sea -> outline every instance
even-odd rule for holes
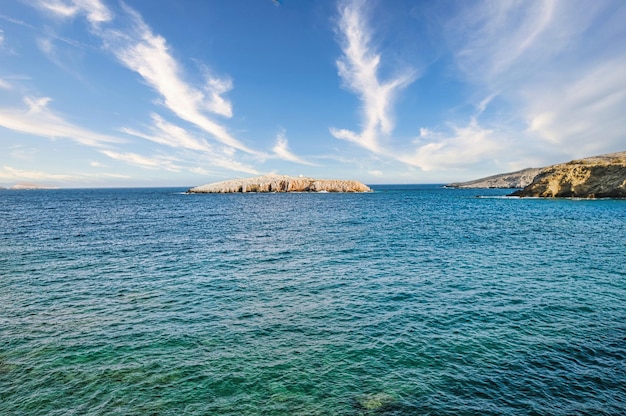
[[[508,199],[508,190],[447,189],[438,185],[379,185],[373,193],[186,194],[184,188],[0,191],[0,415],[626,415],[626,200]]]

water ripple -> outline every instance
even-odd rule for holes
[[[204,414],[219,415],[463,415],[574,414],[614,415],[626,413],[626,257],[626,212],[623,201],[591,202],[474,198],[474,193],[425,187],[387,188],[365,195],[252,194],[248,195],[183,195],[177,190],[80,190],[2,193],[0,212],[0,414],[83,415]]]

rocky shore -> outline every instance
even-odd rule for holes
[[[523,189],[512,193],[511,196],[528,197],[563,197],[586,198],[626,198],[626,152],[621,152],[575,160],[566,163],[553,165],[542,169],[531,183]]]
[[[236,193],[259,192],[372,192],[371,188],[355,180],[339,180],[319,179],[304,177],[292,177],[284,175],[266,175],[258,177],[231,180],[203,185],[189,189],[187,193]]]

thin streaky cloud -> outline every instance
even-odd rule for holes
[[[36,3],[40,8],[54,13],[55,15],[67,18],[74,17],[79,14],[84,14],[89,22],[94,25],[110,21],[113,17],[111,11],[103,4],[98,0],[73,0],[69,1],[59,0],[40,0]]]
[[[447,136],[425,129],[421,129],[419,137],[415,140],[416,148],[396,157],[400,160],[409,165],[418,167],[425,171],[430,171],[443,168],[449,169],[469,167],[478,163],[483,163],[493,158],[504,144],[496,138],[493,131],[480,126],[476,118],[472,118],[469,124],[465,127],[451,126],[452,136]]]
[[[558,48],[558,42],[542,43],[543,37],[550,32],[557,8],[557,0],[534,1],[530,0],[526,2],[489,2],[481,1],[464,4],[458,16],[449,22],[449,27],[452,38],[454,53],[460,68],[472,77],[494,77],[511,70],[518,60],[531,56],[539,58],[552,48]]]
[[[201,128],[223,144],[251,154],[259,153],[249,148],[232,136],[225,127],[209,118],[204,112],[209,112],[226,117],[232,117],[232,105],[220,95],[232,88],[232,82],[228,79],[208,78],[205,85],[205,93],[186,83],[181,77],[181,68],[177,61],[171,56],[166,40],[159,35],[155,35],[137,12],[125,6],[125,10],[133,21],[133,26],[130,31],[122,33],[112,30],[101,30],[96,31],[103,39],[107,48],[111,51],[122,64],[141,75],[144,80],[163,97],[163,105],[179,117]]]
[[[122,153],[108,150],[101,150],[101,153],[115,160],[122,161],[134,165],[146,168],[157,169],[164,169],[175,172],[181,171],[182,167],[177,164],[177,160],[173,160],[172,158],[160,156],[150,157],[131,152],[126,152]]]
[[[557,85],[553,88],[544,88],[540,85],[527,88],[527,106],[525,110],[528,131],[550,145],[573,148],[577,151],[592,154],[602,146],[610,145],[617,149],[623,148],[624,138],[624,108],[626,108],[626,74],[623,70],[626,66],[626,60],[617,58],[599,64],[568,83]]]
[[[381,136],[389,135],[394,127],[392,108],[394,100],[398,92],[413,82],[416,76],[413,70],[407,70],[384,82],[379,79],[379,71],[381,56],[372,45],[372,31],[368,25],[364,1],[354,0],[340,3],[339,11],[340,17],[338,30],[341,37],[341,45],[343,54],[337,61],[338,73],[346,88],[357,94],[362,104],[363,129],[359,133],[346,129],[330,128],[331,134],[337,138],[352,141],[375,153],[383,152],[380,142]]]
[[[187,130],[166,120],[158,114],[152,114],[153,125],[147,128],[151,131],[147,133],[128,128],[120,129],[124,133],[181,151],[192,151],[201,156],[204,161],[204,163],[234,171],[256,174],[258,171],[247,165],[233,160],[233,155],[232,148],[223,146],[214,146],[208,143],[205,139],[196,137]],[[181,155],[181,159],[191,160],[190,154]]]
[[[47,97],[40,98],[26,97],[24,99],[27,108],[0,108],[0,126],[12,130],[46,138],[62,138],[69,139],[83,145],[100,148],[108,146],[113,143],[124,143],[125,141],[121,138],[100,134],[75,125],[65,120],[59,115],[48,108],[51,98]]]
[[[122,9],[131,22],[131,26],[122,29],[101,23],[114,23],[113,14],[98,0],[76,0],[69,2],[41,0],[39,6],[69,18],[83,13],[92,25],[92,32],[102,39],[106,48],[127,68],[139,74],[162,98],[162,104],[180,118],[201,128],[216,140],[226,145],[250,154],[260,154],[232,136],[224,126],[208,117],[206,113],[210,113],[225,117],[232,117],[232,104],[222,96],[232,89],[232,80],[228,77],[218,78],[206,72],[206,79],[204,87],[200,89],[194,87],[183,80],[181,67],[171,54],[166,40],[161,36],[154,34],[138,12],[122,3]]]
[[[32,181],[72,181],[78,179],[77,176],[62,174],[55,174],[38,171],[27,170],[16,168],[9,166],[3,166],[0,170],[0,179],[4,181],[25,181],[23,180]]]
[[[288,141],[285,130],[281,132],[277,134],[276,140],[276,144],[272,149],[275,155],[279,158],[288,161],[300,164],[311,166],[318,166],[307,161],[296,155],[289,150]]]
[[[152,114],[152,119],[153,123],[150,135],[133,129],[127,128],[121,129],[124,133],[148,140],[160,144],[171,147],[208,152],[212,152],[213,148],[206,140],[198,139],[194,137],[185,129],[179,126],[173,124],[165,120],[159,114]]]

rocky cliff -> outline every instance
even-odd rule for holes
[[[301,177],[292,177],[284,175],[268,175],[252,178],[230,180],[200,186],[189,189],[187,193],[235,193],[258,192],[373,192],[369,187],[357,181],[351,180],[330,180]]]
[[[460,182],[447,184],[446,187],[459,188],[523,188],[531,183],[535,177],[543,168],[528,168],[519,171],[495,175],[479,179],[466,182]]]
[[[544,168],[534,179],[531,184],[519,191],[515,192],[510,196],[531,197],[566,197],[589,198],[626,198],[626,152],[621,152],[571,161],[567,163],[559,164]]]

